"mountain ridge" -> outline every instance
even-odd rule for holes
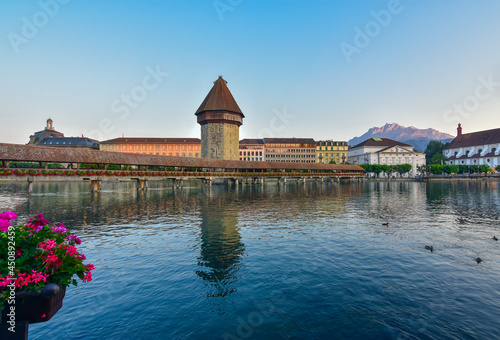
[[[370,138],[387,138],[411,145],[415,148],[421,151],[424,151],[428,143],[432,140],[438,140],[444,143],[451,141],[455,137],[451,135],[431,128],[423,129],[419,129],[413,126],[405,127],[395,123],[386,123],[384,126],[371,128],[361,136],[352,138],[348,142],[349,146],[354,146]]]

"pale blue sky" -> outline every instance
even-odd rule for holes
[[[0,110],[2,117],[0,128],[0,142],[27,143],[30,134],[43,128],[49,115],[54,121],[55,128],[69,136],[84,135],[99,139],[127,136],[174,137],[199,137],[201,132],[194,113],[219,75],[223,75],[246,118],[240,130],[240,138],[269,136],[345,140],[362,134],[371,127],[393,122],[419,128],[432,128],[455,134],[456,124],[461,121],[465,132],[500,127],[500,19],[500,0],[468,1],[377,1],[279,1],[267,0],[151,1],[5,0],[0,2]]]

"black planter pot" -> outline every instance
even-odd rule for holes
[[[16,292],[15,305],[15,317],[16,321],[27,321],[31,324],[50,320],[59,310],[62,306],[63,299],[67,290],[54,283],[48,284],[40,290],[34,291],[24,291]],[[11,305],[6,304],[4,309],[2,311],[2,323],[4,324],[8,321],[7,316],[9,309]]]

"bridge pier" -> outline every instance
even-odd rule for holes
[[[28,182],[28,193],[31,197],[33,191],[33,189],[32,191],[34,179],[30,176],[29,175],[27,180]]]
[[[91,180],[91,191],[95,193],[96,192],[100,192],[101,190],[101,180]]]
[[[139,190],[144,191],[148,189],[148,180],[146,179],[137,179],[137,190]]]
[[[182,189],[183,187],[183,179],[175,179],[174,177],[173,182],[173,187],[174,191],[176,189]]]

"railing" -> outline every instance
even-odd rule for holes
[[[38,177],[57,176],[76,177],[93,176],[126,177],[364,177],[365,174],[361,172],[272,172],[235,172],[191,171],[140,171],[118,170],[83,170],[43,169],[18,169],[0,168],[0,176],[33,176]]]

